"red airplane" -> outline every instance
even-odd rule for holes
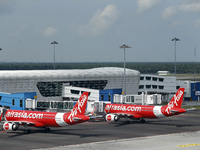
[[[139,105],[121,104],[106,104],[105,109],[106,114],[107,112],[106,119],[108,121],[115,121],[117,122],[121,117],[125,117],[127,123],[131,123],[130,122],[128,119],[128,118],[132,119],[136,119],[140,120],[140,122],[144,123],[145,121],[144,117],[145,118],[160,118],[167,117],[180,114],[186,112],[186,109],[181,108],[184,92],[184,88],[179,88],[179,89],[168,104],[164,106],[159,106],[143,105]]]
[[[34,111],[16,110],[8,110],[3,114],[2,112],[0,119],[0,121],[4,119],[1,118],[4,118],[5,122],[3,125],[3,129],[6,131],[12,131],[10,130],[16,131],[19,127],[21,125],[25,126],[26,130],[26,133],[30,133],[30,129],[27,128],[27,126],[41,127],[45,128],[46,131],[50,131],[50,127],[62,127],[64,126],[77,124],[82,122],[87,121],[91,118],[91,114],[87,115],[85,115],[85,111],[87,103],[89,92],[83,92],[83,93],[71,111],[67,113],[51,112]]]

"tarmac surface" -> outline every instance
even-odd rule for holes
[[[129,124],[125,124],[124,122],[110,122],[112,123],[104,122],[87,122],[80,124],[72,126],[68,126],[64,128],[51,128],[51,132],[47,133],[42,129],[35,128],[37,129],[29,128],[32,129],[32,133],[26,135],[23,131],[23,127],[16,131],[3,132],[1,129],[0,134],[0,150],[7,150],[20,149],[24,150],[35,149],[62,150],[69,149],[76,150],[84,149],[82,150],[90,149],[94,150],[102,149],[106,149],[108,150],[113,149],[117,150],[126,149],[134,149],[132,148],[154,150],[161,149],[165,150],[188,149],[200,149],[200,111],[193,111],[191,112],[168,118],[158,119],[146,119],[146,123],[140,123],[137,121],[133,121]]]

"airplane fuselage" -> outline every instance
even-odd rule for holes
[[[85,116],[84,119],[82,116],[82,120],[76,121],[74,121],[71,117],[70,113],[65,113],[49,112],[31,111],[12,110],[11,110],[7,110],[7,111],[5,114],[5,118],[7,121],[20,122],[29,122],[31,126],[31,123],[34,124],[35,127],[59,127],[63,126],[72,125],[76,123],[81,123],[81,122],[89,120],[89,117]]]
[[[166,110],[166,107],[164,106],[160,106],[138,105],[120,104],[108,104],[105,106],[105,110],[107,114],[111,113],[112,114],[131,114],[135,117],[133,118],[158,118],[167,117],[172,115],[176,115],[180,113],[173,113],[173,114],[169,112],[169,114]]]
[[[183,99],[184,92],[184,88],[179,88],[179,89],[176,93],[172,98],[168,104],[164,106],[141,105],[127,104],[106,104],[105,109],[106,114],[107,112],[106,119],[108,121],[118,121],[120,117],[124,117],[123,116],[130,118],[153,118],[160,118],[167,117],[180,114],[186,112],[186,110],[181,108],[181,106]]]

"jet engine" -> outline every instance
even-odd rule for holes
[[[106,121],[113,121],[117,122],[119,120],[119,116],[112,114],[107,114],[106,117]]]
[[[10,130],[16,131],[19,127],[19,125],[15,123],[11,123],[5,122],[3,125],[3,129],[7,131],[12,131]]]

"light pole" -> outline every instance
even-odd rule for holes
[[[55,69],[55,44],[59,44],[55,41],[54,41],[50,44],[54,44],[54,71]]]
[[[194,94],[196,92],[195,79],[196,69],[196,65],[195,67],[196,63],[195,65],[196,55],[196,46],[195,44],[194,57],[194,90],[193,88]]]
[[[175,38],[171,40],[174,41],[175,41],[175,66],[174,71],[176,77],[176,41],[180,41],[181,40],[175,37]]]
[[[131,47],[125,44],[121,44],[123,45],[119,46],[120,48],[124,48],[124,79],[123,86],[123,90],[122,94],[125,95],[126,95],[126,75],[125,62],[126,61],[125,56],[125,48],[131,48]]]

